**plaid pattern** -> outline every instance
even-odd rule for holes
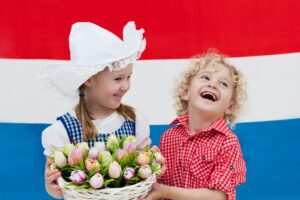
[[[171,122],[178,125],[166,131],[163,135],[160,142],[160,148],[162,153],[166,159],[167,169],[165,173],[159,181],[160,182],[168,185],[185,188],[202,188],[219,189],[227,193],[228,200],[232,200],[236,199],[236,186],[245,182],[246,174],[246,168],[239,143],[238,138],[229,129],[224,118],[221,118],[212,124],[207,128],[193,135],[190,135],[188,130],[188,115],[184,115]]]
[[[67,113],[57,118],[57,120],[60,120],[64,126],[66,130],[69,137],[70,142],[74,144],[78,143],[83,142],[83,132],[82,127],[78,119],[74,117],[71,114]],[[130,135],[134,135],[135,137],[135,122],[127,120],[125,120],[121,127],[113,133],[120,138],[124,135],[128,136]],[[104,141],[106,142],[106,138],[112,133],[99,133],[97,137],[93,139],[87,141],[89,148],[93,146],[95,142]]]

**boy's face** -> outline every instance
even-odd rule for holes
[[[203,114],[214,118],[218,118],[222,116],[231,114],[232,101],[233,89],[233,81],[228,68],[222,65],[223,64],[219,64],[213,67],[209,66],[203,69],[200,69],[197,73],[192,79],[187,91],[182,97],[184,100],[188,101],[188,108],[189,112],[195,112]]]
[[[106,111],[104,110],[115,110],[120,106],[122,98],[130,88],[130,79],[132,72],[133,65],[130,64],[126,67],[118,71],[110,71],[107,69],[93,76],[85,82],[86,89],[85,90],[88,105],[93,105],[91,106],[95,109]]]

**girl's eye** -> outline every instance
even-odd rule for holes
[[[209,80],[209,76],[205,75],[203,75],[199,77],[201,78],[199,79],[208,80]]]
[[[119,81],[123,78],[118,77],[118,78],[113,79],[116,81]]]
[[[131,77],[132,76],[128,76],[127,79],[129,80]]]

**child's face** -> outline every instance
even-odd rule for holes
[[[110,71],[107,68],[103,71],[93,76],[84,83],[86,87],[85,92],[88,104],[92,104],[95,109],[95,105],[98,110],[103,109],[104,111],[117,109],[120,106],[122,98],[130,88],[130,79],[132,72],[132,68],[134,67],[130,64],[123,69],[119,71]]]
[[[213,67],[209,66],[199,70],[195,76],[191,80],[191,82],[186,93],[183,97],[183,99],[188,101],[188,108],[189,112],[195,112],[207,115],[208,116],[216,118],[223,116],[226,114],[231,114],[232,99],[233,91],[233,81],[228,68],[221,64],[217,64],[219,65]]]

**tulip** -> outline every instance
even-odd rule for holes
[[[74,170],[76,171],[72,171],[71,174],[70,178],[74,184],[79,185],[81,185],[85,180],[86,182],[87,176],[88,175],[84,174],[86,173],[80,170]]]
[[[105,166],[109,166],[112,162],[113,160],[112,156],[109,151],[103,151],[99,153],[98,159],[99,163],[105,167]]]
[[[119,140],[115,134],[110,134],[108,138],[107,139],[107,149],[112,151],[116,148],[119,147]]]
[[[105,145],[105,143],[103,142],[95,142],[94,146],[98,151],[99,153],[106,150]]]
[[[123,145],[124,146],[127,144],[125,143],[131,142],[135,144],[137,144],[137,139],[133,136],[131,135],[127,137],[124,142]]]
[[[63,152],[56,150],[54,153],[54,161],[55,165],[62,168],[63,167],[67,164],[67,160]]]
[[[130,167],[127,167],[124,172],[123,176],[125,180],[129,180],[133,178],[135,176],[135,172],[134,168]]]
[[[117,151],[116,159],[119,163],[123,157],[128,158],[128,154],[125,150],[119,149]]]
[[[90,158],[89,158],[85,160],[85,166],[88,172],[93,172],[91,171],[95,172],[99,172],[100,170],[100,165],[98,161]]]
[[[87,142],[83,142],[79,143],[75,146],[78,146],[76,147],[82,150],[83,156],[83,157],[87,157],[88,155],[89,150],[89,146],[88,146]]]
[[[77,148],[75,148],[70,154],[68,158],[68,163],[72,166],[79,166],[82,162],[83,164],[83,154],[81,149]]]
[[[134,153],[136,151],[137,145],[135,143],[131,142],[126,142],[128,143],[124,143],[123,149],[129,153],[130,154]]]
[[[101,188],[103,186],[104,180],[102,175],[98,173],[97,173],[93,175],[90,180],[90,186],[95,189]]]
[[[88,158],[97,159],[98,157],[98,153],[99,155],[98,149],[96,147],[92,147],[89,151],[88,156]]]
[[[122,169],[121,168],[121,167],[118,162],[114,161],[110,164],[108,171],[108,174],[110,178],[116,179],[120,177]]]
[[[152,172],[151,167],[147,164],[143,166],[138,170],[139,175],[142,179],[146,179],[151,176]]]
[[[142,152],[142,153],[138,155],[137,160],[137,164],[141,166],[148,164],[150,160],[150,157],[148,152]]]
[[[69,155],[75,148],[74,144],[70,143],[64,145],[64,150],[63,151],[65,155],[69,156]]]

